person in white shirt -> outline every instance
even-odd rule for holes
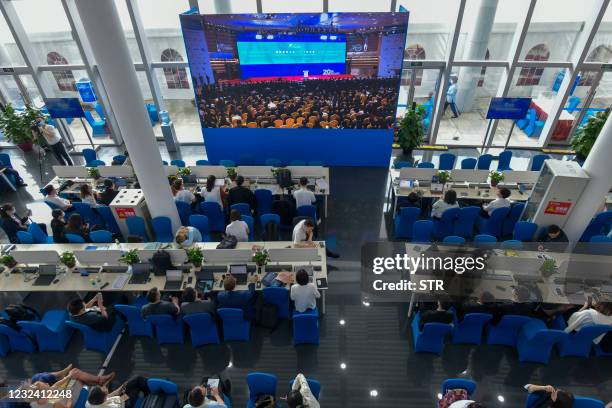
[[[314,193],[307,188],[308,180],[306,177],[301,177],[299,181],[300,188],[294,191],[293,192],[293,196],[296,202],[296,208],[299,208],[300,206],[309,205],[316,203],[316,198]]]
[[[286,402],[290,408],[295,408],[299,407],[308,408],[319,408],[320,404],[312,392],[307,381],[307,380],[303,374],[299,373],[296,377],[293,383],[291,392],[286,397]]]
[[[207,385],[203,384],[193,388],[189,393],[187,399],[188,403],[183,406],[183,408],[200,408],[204,407],[211,408],[222,408],[227,407],[225,403],[218,388],[214,387],[210,388],[210,398],[209,398],[206,386]]]
[[[87,184],[82,184],[80,187],[80,194],[81,202],[86,203],[90,205],[90,207],[94,208],[98,206],[94,192],[92,190],[91,185]]]
[[[231,235],[236,237],[239,242],[244,242],[248,241],[248,237],[250,232],[248,226],[246,222],[241,220],[241,215],[239,211],[233,208],[230,213],[230,224],[227,225],[225,231],[226,235]]]
[[[451,404],[448,408],[484,408],[484,406],[483,405],[472,400],[460,400]]]
[[[57,189],[52,185],[48,185],[44,188],[45,194],[46,192],[45,201],[54,204],[59,207],[64,211],[70,210],[72,208],[72,204],[69,200],[59,197],[57,193]]]
[[[505,188],[499,188],[496,193],[497,197],[496,199],[492,201],[488,204],[483,204],[481,214],[486,217],[489,217],[495,209],[509,207],[511,207],[512,203],[508,198],[511,194],[509,189]]]
[[[595,325],[605,325],[612,326],[612,303],[606,303],[604,302],[591,305],[590,297],[580,310],[572,314],[568,320],[568,324],[565,330],[566,333],[570,333],[574,331],[579,331],[585,327]],[[599,344],[605,335],[604,333],[592,341],[594,342],[592,343]]]
[[[444,195],[444,198],[438,200],[433,204],[431,214],[432,218],[440,219],[445,211],[450,208],[458,208],[459,206],[457,199],[457,193],[453,190],[447,190]]]
[[[304,219],[296,224],[293,230],[292,237],[293,244],[295,248],[304,247],[314,247],[313,237],[315,225],[311,219]]]
[[[190,226],[181,226],[175,235],[175,240],[178,245],[182,247],[189,247],[195,243],[202,242],[202,236],[200,232],[197,228]]]
[[[62,165],[75,165],[69,155],[57,130],[54,126],[45,123],[44,118],[40,117],[36,119],[37,129],[32,131],[35,137],[38,137],[37,133],[41,135],[52,150],[58,161]]]
[[[132,408],[142,394],[146,395],[149,391],[147,384],[147,378],[140,376],[135,376],[122,385],[114,391],[109,393],[107,386],[95,386],[90,389],[88,398],[85,404],[85,408]]]
[[[183,180],[179,178],[174,181],[172,185],[172,189],[174,196],[176,202],[184,202],[190,205],[196,201],[195,195],[190,191],[184,189],[183,184]]]
[[[309,282],[309,276],[307,270],[301,269],[296,272],[296,284],[292,285],[290,292],[290,297],[294,302],[296,311],[302,313],[309,309],[316,309],[316,299],[321,296],[315,285]]]
[[[215,202],[219,204],[222,209],[223,207],[223,198],[225,191],[216,185],[216,178],[214,175],[210,175],[207,179],[205,188],[200,191],[200,193],[204,198],[204,202]]]

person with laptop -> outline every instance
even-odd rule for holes
[[[52,185],[47,185],[44,189],[45,197],[44,201],[54,205],[60,208],[64,211],[68,211],[72,209],[72,205],[70,201],[61,197],[59,197],[57,189]]]
[[[32,222],[29,218],[31,215],[31,210],[28,210],[27,215],[28,216],[22,217],[17,214],[14,206],[10,203],[6,203],[0,207],[0,216],[1,222],[0,224],[9,238],[9,242],[13,243],[17,243],[17,232],[21,231],[26,232],[28,231],[28,225]],[[47,229],[45,224],[38,224],[41,229],[46,233]]]
[[[431,212],[431,217],[435,219],[441,219],[442,215],[447,209],[454,208],[458,208],[459,206],[457,199],[457,193],[453,190],[447,190],[445,193],[443,198],[439,199],[433,204]]]
[[[255,284],[258,279],[258,275],[252,275],[248,280],[248,291],[236,291],[235,289],[237,282],[235,277],[228,273],[223,280],[224,291],[221,291],[217,296],[217,308],[235,308],[242,309],[247,320],[253,321],[255,318]]]
[[[144,320],[151,315],[161,315],[166,314],[174,317],[178,316],[180,312],[179,301],[177,297],[174,296],[170,297],[171,301],[162,300],[161,293],[157,287],[152,287],[147,293],[146,298],[149,303],[143,306],[141,310],[141,315]]]
[[[235,180],[236,186],[230,189],[228,195],[228,204],[230,207],[235,204],[242,203],[250,204],[249,205],[252,212],[256,209],[256,199],[254,193],[248,188],[243,186],[244,180],[244,176],[238,175]]]
[[[246,242],[249,240],[249,236],[250,232],[247,223],[241,219],[241,215],[239,211],[233,208],[230,213],[230,223],[226,227],[225,234],[235,236],[238,242]]]
[[[497,198],[488,204],[482,204],[482,210],[480,215],[488,218],[492,214],[495,209],[502,208],[511,207],[512,201],[508,198],[511,194],[510,190],[506,188],[499,188],[496,192]]]
[[[108,206],[112,202],[119,192],[115,188],[114,182],[110,179],[105,179],[103,182],[104,190],[100,193],[98,197],[98,201],[102,204]]]
[[[299,189],[294,190],[292,194],[296,202],[296,208],[306,205],[314,205],[316,202],[316,197],[314,193],[307,188],[308,184],[308,177],[301,177],[299,180]]]
[[[320,298],[321,295],[314,284],[310,282],[308,272],[304,269],[299,269],[296,274],[296,283],[291,286],[290,297],[294,302],[296,311],[302,313],[306,312],[309,308],[312,310],[316,308],[316,299]]]
[[[187,397],[187,403],[182,408],[224,408],[227,406],[222,396],[225,395],[224,388],[227,388],[225,381],[220,380],[218,386],[219,387],[212,387],[208,385],[208,378],[204,378],[201,384],[192,388]]]
[[[180,306],[181,312],[185,315],[200,313],[209,313],[214,316],[215,312],[215,307],[214,303],[210,300],[202,299],[193,287],[187,287],[183,290],[181,298],[182,302]]]
[[[80,298],[74,299],[69,303],[68,308],[70,319],[73,322],[85,325],[97,331],[111,331],[115,323],[116,315],[113,309],[107,309],[104,305],[102,294],[99,292],[88,302],[86,303]]]
[[[292,237],[293,244],[294,248],[312,248],[316,246],[316,243],[313,241],[314,235],[315,222],[311,218],[306,218],[296,224],[293,230]],[[339,258],[339,254],[333,252],[326,247],[326,256],[333,258]]]
[[[538,251],[541,251],[549,249],[556,249],[562,251],[566,249],[568,243],[568,239],[565,233],[559,226],[553,224],[548,226],[540,236],[538,240],[539,244],[538,247]]]

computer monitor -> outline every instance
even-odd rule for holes
[[[221,250],[213,249],[204,250],[202,251],[207,264],[214,264],[243,263],[247,263],[252,262],[252,251],[249,249],[225,249]]]
[[[98,170],[101,177],[110,177],[127,178],[131,178],[135,176],[133,168],[130,166],[125,166],[98,166]]]
[[[57,251],[47,250],[37,250],[27,251],[13,250],[11,254],[17,263],[22,264],[29,265],[58,264],[59,258]]]
[[[174,282],[182,282],[182,271],[180,270],[167,270],[166,273],[166,277],[167,281]]]
[[[42,276],[47,276],[45,275],[51,276],[55,276],[57,273],[57,265],[55,264],[41,264],[39,267],[39,275]]]
[[[234,264],[229,266],[229,270],[230,274],[235,275],[233,276],[246,275],[247,273],[247,265],[245,264]]]
[[[272,262],[316,262],[322,260],[318,254],[318,248],[277,248],[275,249],[269,249],[268,251]]]
[[[485,183],[487,181],[489,174],[489,170],[459,169],[453,169],[452,172],[452,181],[455,182],[481,183]]]
[[[109,265],[120,265],[119,260],[122,255],[122,251],[118,250],[109,250],[99,249],[97,250],[75,250],[74,254],[77,260],[81,265],[86,266],[102,266],[106,264]]]
[[[54,165],[52,168],[56,176],[60,178],[88,178],[88,169],[83,166],[69,166]]]

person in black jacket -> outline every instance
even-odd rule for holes
[[[101,293],[97,293],[90,301],[86,303],[80,298],[75,299],[69,303],[68,308],[71,321],[85,325],[97,331],[111,331],[115,322],[116,316],[113,310],[108,310],[103,303],[103,298]]]
[[[548,250],[553,250],[564,251],[566,248],[568,243],[568,239],[565,233],[559,226],[553,224],[548,226],[538,239],[539,243],[538,249],[539,251]]]
[[[450,304],[441,299],[437,300],[437,308],[434,310],[426,310],[421,312],[419,327],[420,330],[423,330],[425,323],[441,323],[450,324],[453,322],[454,316],[452,312],[448,311]]]
[[[236,179],[236,186],[230,189],[228,195],[228,202],[229,206],[240,203],[244,203],[249,204],[251,211],[254,211],[256,208],[256,199],[254,193],[248,188],[243,186],[244,181],[244,177],[239,175]]]
[[[54,243],[66,243],[68,242],[64,235],[64,229],[67,224],[64,217],[65,216],[64,212],[60,209],[53,209],[52,212],[51,228],[53,236]]]
[[[113,181],[109,179],[105,179],[103,182],[104,187],[104,191],[98,195],[98,202],[104,205],[109,206],[113,199],[117,196],[118,192],[115,188]]]
[[[28,219],[31,215],[31,210],[28,210],[27,216],[21,217],[16,213],[15,208],[11,203],[6,203],[0,207],[0,215],[1,225],[8,237],[10,243],[18,243],[17,232],[21,231],[26,232],[28,231],[28,225],[32,222]],[[47,229],[45,224],[37,224],[45,234]]]
[[[72,234],[80,236],[87,242],[90,242],[89,233],[89,227],[83,223],[81,215],[77,213],[72,213],[69,218],[66,226],[65,226],[63,234]]]
[[[494,320],[498,320],[497,316],[499,312],[494,296],[489,292],[484,291],[476,300],[471,299],[457,307],[457,315],[460,322],[466,314],[475,313],[487,313],[492,315]]]

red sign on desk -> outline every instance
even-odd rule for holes
[[[545,210],[545,214],[560,215],[567,215],[571,206],[571,202],[553,201],[549,201],[547,205]]]
[[[115,210],[119,219],[125,219],[131,216],[135,216],[136,215],[135,210],[134,208],[126,208],[116,207]]]

